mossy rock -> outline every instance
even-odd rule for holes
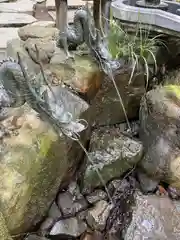
[[[3,215],[1,211],[0,213],[0,239],[5,240],[13,240],[11,236],[10,237],[9,233],[5,220]]]
[[[103,184],[106,184],[112,179],[120,177],[128,170],[132,168],[141,160],[143,153],[143,147],[141,143],[121,134],[120,128],[118,127],[100,127],[94,131],[93,131],[90,143],[89,152],[88,151],[89,157],[87,160],[87,164],[86,168],[85,173],[82,180],[83,184],[83,191],[86,192],[92,191],[95,187],[103,186]]]
[[[142,160],[139,165],[144,172],[150,177],[155,180],[169,183],[171,186],[176,187],[180,190],[180,141],[179,137],[180,115],[180,86],[176,85],[167,85],[150,91],[142,98],[140,110],[140,138],[145,148],[145,154]]]
[[[11,234],[18,234],[21,232],[25,232],[39,222],[46,213],[50,205],[54,199],[62,182],[66,181],[69,182],[77,168],[83,154],[83,151],[80,147],[77,142],[60,135],[56,133],[53,127],[49,125],[49,123],[40,119],[35,111],[31,110],[27,105],[14,110],[13,119],[17,119],[16,124],[21,127],[17,130],[18,134],[13,134],[9,137],[5,137],[1,146],[0,179],[0,208],[5,218],[9,230]],[[66,90],[63,90],[64,97],[69,106],[68,110],[76,117],[80,117],[87,109],[88,105],[79,98]],[[80,140],[84,143],[87,141],[86,131],[84,131],[81,136]],[[9,120],[8,118],[5,123]]]

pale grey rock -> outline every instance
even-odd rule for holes
[[[152,179],[158,183],[161,182],[165,182],[171,185],[171,186],[180,190],[180,140],[179,135],[180,113],[180,108],[179,104],[180,97],[179,93],[180,89],[179,85],[174,85],[170,82],[171,83],[164,86],[160,86],[146,93],[141,100],[139,115],[140,123],[140,130],[139,135],[140,139],[143,143],[145,153],[142,160],[139,163],[139,169],[148,175]],[[143,189],[147,186],[143,185]]]
[[[0,28],[0,34],[1,38],[0,45],[0,49],[6,49],[7,45],[7,42],[13,39],[17,39],[19,38],[18,33],[18,28]]]
[[[151,178],[146,174],[142,172],[138,172],[138,179],[140,183],[141,189],[144,193],[152,192],[156,189],[159,182],[160,181],[156,181],[156,180]]]
[[[58,29],[53,27],[47,27],[36,25],[35,26],[31,24],[32,25],[27,25],[20,28],[19,27],[18,33],[20,38],[24,41],[25,41],[30,38],[35,39],[41,39],[45,41],[45,39],[48,40],[55,40],[58,35]]]
[[[87,227],[86,223],[76,218],[71,218],[67,219],[61,220],[57,222],[56,223],[53,227],[50,232],[50,235],[54,235],[67,234],[71,236],[78,237],[83,233],[86,231]]]
[[[0,28],[0,34],[1,38],[0,45],[0,60],[1,60],[7,57],[7,51],[6,53],[7,43],[13,39],[17,39],[19,38],[18,33],[18,28]]]
[[[32,15],[33,13],[33,7],[35,3],[36,2],[34,2],[30,0],[17,0],[19,1],[4,3],[0,3],[0,12],[19,13],[25,13],[25,12]]]
[[[58,196],[58,198],[57,203],[62,212],[63,216],[69,216],[74,215],[79,212],[85,210],[88,206],[88,204],[84,197],[79,198],[79,199],[74,196],[69,192],[67,191],[68,192],[60,193]]]
[[[133,211],[133,215],[131,223],[127,229],[124,235],[124,240],[142,240],[146,239],[151,240],[180,240],[180,205],[178,201],[172,201],[167,197],[160,197],[153,195],[143,195],[140,193],[136,193],[136,203]]]
[[[98,202],[97,202],[95,206],[93,208],[88,211],[87,219],[86,219],[88,224],[91,228],[95,230],[102,231],[105,229],[106,221],[109,215],[110,211],[112,208],[113,207],[106,202],[107,201],[102,200]]]
[[[46,1],[47,0],[36,0],[36,3],[42,3]]]
[[[35,26],[48,27],[55,27],[55,22],[53,21],[45,21],[42,20],[35,22],[31,24],[31,26]]]
[[[75,197],[77,198],[75,199],[79,199],[83,198],[83,196],[80,191],[80,189],[76,182],[71,182],[68,187],[68,192]]]
[[[32,74],[36,74],[39,73],[40,69],[38,65],[29,57],[28,53],[24,48],[24,42],[19,39],[14,39],[12,40],[7,42],[7,46],[6,53],[7,51],[7,56],[9,56],[17,60],[17,52],[19,52],[22,60],[28,67],[28,71],[34,73]]]
[[[0,27],[16,27],[21,26],[32,23],[36,21],[36,17],[35,19],[33,16],[23,13],[1,13],[0,16]]]
[[[111,194],[111,196],[114,192],[114,190],[115,192],[117,188],[118,189],[122,182],[122,180],[120,179],[116,179],[112,181],[108,184],[108,190]]]

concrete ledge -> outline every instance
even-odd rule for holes
[[[116,0],[116,1],[112,3],[112,6],[113,16],[117,19],[125,21],[134,23],[136,22],[145,24],[152,25],[170,30],[178,32],[180,35],[180,16],[164,11],[156,9],[150,9],[131,6],[125,4],[126,0]],[[169,1],[165,1],[165,3],[172,4],[179,4]]]

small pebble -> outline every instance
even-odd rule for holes
[[[95,204],[97,202],[101,200],[107,200],[107,196],[106,192],[102,191],[104,190],[98,189],[88,195],[86,196],[86,200],[91,204]]]
[[[109,215],[110,211],[112,208],[113,207],[106,202],[107,201],[102,200],[98,202],[97,202],[95,206],[88,211],[87,219],[86,219],[88,224],[93,230],[102,231],[104,230],[106,225],[106,221]]]

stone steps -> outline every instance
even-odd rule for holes
[[[18,38],[18,28],[25,25],[29,24],[45,26],[54,26],[56,18],[55,9],[55,0],[45,0],[47,1],[39,0],[18,0],[14,2],[8,2],[8,0],[0,0],[0,34],[1,38],[0,45],[0,61],[6,56],[6,48],[7,42],[15,38]],[[68,9],[69,7],[68,16],[68,22],[72,23],[75,10],[85,4],[85,1],[81,0],[68,0]],[[35,16],[36,7],[37,2],[41,13],[41,4],[42,6],[42,12],[44,11],[38,19],[38,21]]]

